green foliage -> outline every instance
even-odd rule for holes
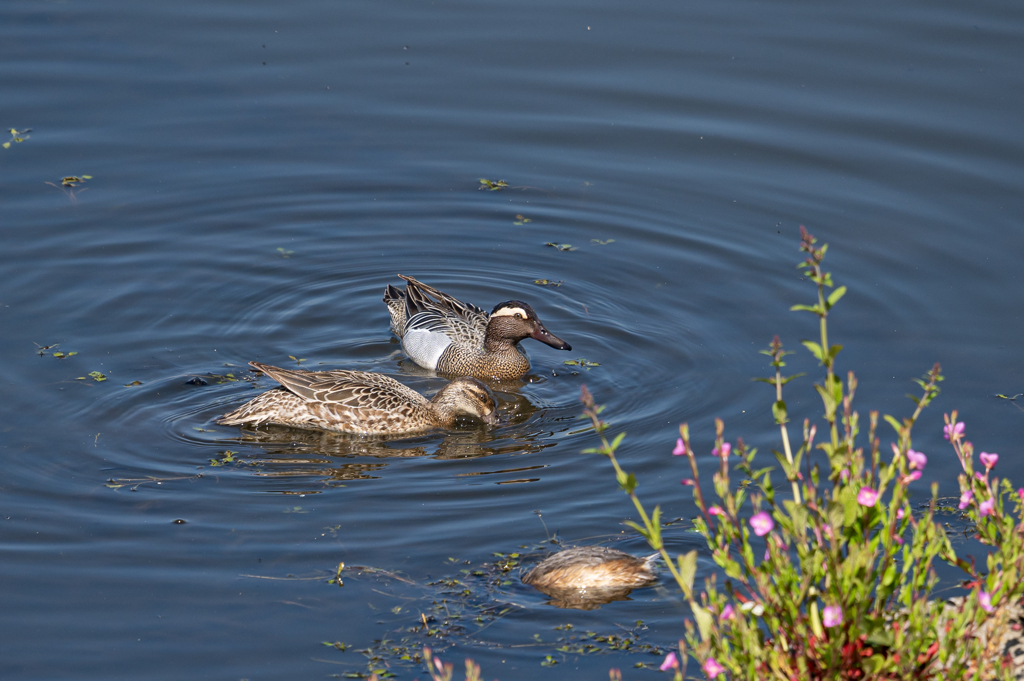
[[[711,480],[717,503],[706,502],[687,424],[682,425],[674,454],[687,457],[693,478],[685,481],[701,514],[693,522],[725,578],[720,588],[715,574],[695,594],[696,551],[672,560],[663,547],[658,509],[649,517],[636,495],[637,479],[620,468],[615,456],[623,435],[609,443],[594,399],[584,386],[581,399],[602,445],[595,450],[609,457],[621,488],[630,496],[643,523],[632,524],[664,558],[694,614],[679,645],[684,664],[688,649],[709,679],[725,674],[734,679],[824,680],[967,679],[1013,678],[1010,666],[1003,663],[1000,631],[1006,628],[1010,608],[1024,594],[1024,492],[991,475],[999,456],[986,453],[979,455],[985,473],[973,471],[973,449],[955,412],[946,416],[946,435],[962,465],[961,504],[975,524],[976,538],[991,549],[983,560],[959,558],[936,517],[938,484],[932,484],[929,508],[915,516],[908,490],[919,478],[928,458],[911,448],[911,432],[923,409],[939,394],[940,365],[915,382],[921,392],[911,396],[916,408],[909,417],[883,416],[895,433],[891,456],[881,456],[877,411],[869,412],[867,439],[863,441],[860,416],[852,407],[858,380],[851,371],[843,382],[835,373],[835,361],[843,346],[828,344],[827,316],[845,293],[821,267],[827,249],[801,227],[801,249],[807,256],[799,266],[818,291],[816,303],[792,307],[819,317],[819,339],[802,342],[825,370],[821,381],[814,386],[823,406],[824,440],[816,445],[817,425],[804,418],[801,445],[794,451],[788,436],[789,413],[781,389],[796,376],[782,377],[785,353],[777,336],[763,353],[771,357],[776,376],[760,379],[776,388],[770,410],[783,444],[775,456],[790,485],[791,496],[783,498],[771,484],[771,468],[753,469],[755,451],[737,438],[735,446],[724,439],[724,423],[717,419],[714,452],[719,464]],[[952,605],[933,598],[936,559],[966,571],[968,592]],[[671,654],[661,668],[684,678],[678,660]],[[755,483],[734,485],[729,474],[733,465]],[[817,449],[828,457],[823,471],[809,460]]]
[[[479,179],[480,186],[477,188],[481,190],[500,191],[509,185],[505,180],[492,181],[484,178]]]

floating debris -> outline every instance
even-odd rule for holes
[[[382,670],[392,676],[402,668],[414,668],[424,664],[423,649],[428,645],[435,655],[460,644],[490,645],[479,636],[487,627],[511,613],[520,612],[524,605],[505,601],[504,587],[512,584],[520,565],[520,558],[532,560],[549,548],[539,544],[528,557],[518,553],[495,553],[496,561],[474,566],[468,561],[450,558],[448,564],[469,566],[454,574],[423,585],[378,568],[340,565],[330,572],[328,584],[339,585],[343,568],[348,579],[372,579],[380,585],[374,592],[401,600],[399,604],[374,608],[406,619],[392,620],[387,631],[363,648],[339,641],[321,640],[323,646],[343,653],[351,649],[365,658],[366,671],[354,671],[341,675],[347,678],[365,678],[374,673],[383,680]],[[633,627],[619,626],[619,632],[605,634],[594,631],[576,631],[571,623],[553,627],[555,634],[552,638],[536,633],[516,647],[537,647],[542,656],[540,664],[548,667],[567,662],[575,655],[622,653],[663,657],[669,648],[643,641],[642,635],[649,629],[640,619]],[[411,594],[406,586],[395,589],[389,582],[393,579],[417,588]]]
[[[570,366],[577,366],[585,368],[589,371],[591,367],[596,367],[601,366],[600,363],[592,362],[584,358],[580,358],[575,360],[567,360],[562,363]]]
[[[91,175],[84,175],[82,176],[66,176],[61,179],[61,185],[65,187],[76,187],[82,184],[87,180],[93,179]]]
[[[118,489],[124,487],[129,487],[130,491],[137,491],[138,487],[144,484],[154,483],[158,485],[168,481],[189,480],[193,480],[204,477],[202,473],[192,476],[166,477],[160,477],[150,476],[145,478],[135,479],[118,478],[118,479],[111,478],[106,481],[105,486],[112,489]]]
[[[598,239],[591,239],[591,242],[600,245],[607,245],[612,243],[615,242],[615,239],[602,240]]]
[[[533,281],[534,284],[542,286],[557,287],[561,287],[565,280],[560,280],[556,281],[545,279],[538,279]]]
[[[532,220],[523,216],[524,215],[516,214],[516,221],[512,224],[519,226],[532,222]]]
[[[52,352],[52,356],[59,359],[65,359],[78,354],[77,350],[66,353],[58,351],[53,353]]]
[[[544,246],[555,248],[560,251],[573,251],[577,249],[570,244],[563,244],[551,242],[546,242]]]
[[[219,453],[221,455],[217,458],[209,459],[211,466],[218,467],[233,463],[249,463],[247,462],[236,458],[235,456],[238,452],[230,450],[226,450]]]
[[[493,181],[480,177],[479,182],[481,186],[477,188],[481,190],[498,191],[508,186],[507,182],[503,180]]]
[[[59,347],[59,343],[49,344],[51,345],[41,346],[37,343],[33,343],[36,345],[39,356],[44,356],[47,350],[53,349]]]
[[[248,382],[254,384],[257,382],[257,377],[247,375],[237,376],[233,373],[228,373],[221,375],[210,372],[202,375],[193,375],[191,379],[185,382],[189,385],[205,386],[211,381],[218,385],[242,381]]]
[[[106,376],[100,372],[94,371],[89,373],[87,377],[85,376],[77,377],[76,380],[86,380],[90,377],[97,382],[101,382],[107,380]]]
[[[2,144],[3,148],[8,149],[10,148],[12,143],[21,143],[30,137],[26,134],[32,131],[31,129],[27,129],[19,131],[13,128],[9,130],[12,139]]]
[[[140,381],[136,380],[130,383],[126,384],[125,383],[125,387],[129,387],[138,386],[144,384]]]
[[[307,361],[305,358],[301,358],[301,359],[291,355],[289,355],[289,358],[296,362],[297,364],[301,364],[302,362]]]
[[[295,252],[292,250],[287,250],[279,246],[276,250],[283,259],[289,259],[290,255]]]

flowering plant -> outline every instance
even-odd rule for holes
[[[901,420],[885,415],[895,434],[883,457],[877,410],[869,413],[866,442],[858,444],[863,422],[852,404],[858,381],[850,371],[844,383],[834,371],[841,345],[829,345],[827,317],[847,288],[834,286],[831,275],[821,269],[827,248],[801,227],[802,271],[817,288],[817,303],[792,307],[818,316],[819,341],[803,341],[825,372],[815,388],[824,406],[823,441],[815,445],[818,427],[804,418],[800,446],[794,450],[788,434],[789,415],[782,388],[796,376],[782,376],[786,353],[777,336],[766,351],[776,372],[764,380],[776,389],[771,412],[780,431],[781,450],[773,453],[788,484],[787,495],[776,490],[771,481],[772,467],[753,468],[757,451],[738,438],[726,442],[724,423],[717,419],[713,453],[718,463],[712,482],[717,504],[706,501],[688,426],[683,423],[673,454],[687,457],[692,477],[683,480],[701,514],[693,521],[726,579],[720,589],[713,574],[698,594],[693,587],[698,551],[671,558],[663,544],[657,507],[649,517],[636,494],[637,480],[622,469],[614,456],[624,434],[608,442],[599,408],[584,387],[582,401],[602,444],[595,451],[609,456],[622,489],[632,497],[643,524],[631,524],[660,552],[693,611],[679,655],[670,654],[661,667],[682,681],[688,654],[696,658],[706,678],[805,680],[850,679],[1014,678],[999,632],[1005,629],[1011,608],[1024,593],[1024,526],[1021,522],[1024,488],[1014,493],[1010,484],[991,475],[999,456],[984,452],[978,456],[984,472],[974,470],[973,449],[955,412],[946,416],[945,433],[962,465],[960,509],[966,511],[981,543],[991,547],[982,569],[957,555],[935,515],[939,484],[933,482],[928,509],[915,514],[909,500],[911,488],[920,478],[929,458],[912,448],[911,432],[921,413],[939,393],[940,365],[919,380],[914,413]],[[938,580],[933,564],[937,558],[966,571],[968,594],[947,604],[931,595]],[[827,466],[810,460],[815,449],[825,453]],[[734,469],[746,478],[738,485],[732,481]]]

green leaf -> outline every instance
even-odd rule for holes
[[[615,438],[611,444],[610,447],[613,451],[617,449],[621,442],[624,438],[626,434],[625,432],[620,432]]]
[[[776,424],[783,425],[788,422],[787,409],[785,402],[781,400],[779,400],[772,404],[772,411]]]
[[[679,555],[677,559],[679,567],[679,571],[683,590],[688,600],[692,600],[692,588],[695,577],[697,565],[697,558],[698,554],[697,550],[693,550],[686,554]]]
[[[634,529],[642,536],[646,539],[650,539],[650,534],[648,530],[644,527],[633,521],[626,520],[624,524]]]
[[[696,603],[692,603],[691,605],[702,639],[706,640],[709,638],[711,629],[713,622],[713,617],[709,611]]]
[[[887,423],[889,423],[891,427],[893,427],[898,436],[901,432],[903,426],[892,416],[887,414],[883,416]]]
[[[824,630],[821,623],[819,613],[817,600],[813,600],[808,608],[809,612],[811,629],[818,638],[822,638],[824,635]]]
[[[621,484],[622,489],[627,493],[632,494],[636,488],[638,483],[633,473],[629,473]]]
[[[821,315],[821,308],[817,305],[810,306],[806,305],[794,305],[790,307],[790,311],[808,311],[817,314]]]
[[[840,286],[833,291],[829,296],[826,302],[826,309],[829,309],[844,296],[847,291],[847,286]]]
[[[819,362],[823,362],[823,352],[821,347],[819,344],[812,341],[808,341],[804,340],[806,341],[801,341],[804,346],[810,351],[815,358],[819,360]]]

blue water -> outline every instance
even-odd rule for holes
[[[642,498],[671,518],[693,516],[682,463],[670,455],[678,422],[689,421],[698,446],[710,453],[714,418],[764,451],[776,445],[768,388],[748,380],[769,371],[761,350],[777,332],[791,350],[816,333],[815,319],[787,309],[814,296],[795,268],[800,223],[831,245],[826,264],[850,291],[831,317],[832,340],[845,345],[838,368],[859,373],[858,408],[908,415],[911,378],[942,362],[943,394],[921,420],[913,445],[930,456],[920,498],[932,480],[954,495],[956,463],[941,438],[941,412],[959,408],[977,447],[1001,453],[1001,473],[1024,479],[1016,456],[1024,410],[992,395],[1024,392],[1019,355],[1024,198],[1024,14],[1014,2],[811,3],[807,2],[524,2],[70,3],[11,1],[0,8],[0,127],[32,131],[0,153],[0,354],[1,551],[0,670],[4,679],[321,678],[369,669],[358,649],[408,633],[447,593],[433,582],[496,561],[495,553],[532,553],[555,533],[566,545],[602,542],[639,554],[645,543],[620,523],[633,513],[603,458],[578,453],[595,442],[576,418],[581,383],[592,390],[616,428],[628,430],[621,461],[640,478]],[[510,298],[529,301],[549,329],[574,347],[566,354],[528,340],[533,382],[501,389],[504,425],[383,443],[341,441],[297,434],[257,442],[213,420],[254,395],[246,362],[382,371],[424,391],[445,383],[410,366],[390,334],[381,294],[406,273],[485,309]],[[557,624],[612,634],[643,620],[645,643],[672,646],[688,613],[670,587],[646,589],[592,611],[561,610],[519,583],[516,570],[488,588],[474,581],[466,608],[511,608],[499,618],[428,642],[454,662],[471,655],[489,678],[592,678],[658,660],[654,653],[560,654]],[[818,418],[821,409],[806,378],[787,389],[792,416]],[[673,552],[701,546],[682,522],[666,531]],[[328,583],[339,562],[388,571],[347,575],[342,589]],[[502,192],[479,191],[479,178],[508,181]],[[803,352],[787,368],[814,373],[814,362]],[[601,364],[587,371],[562,363],[578,357]],[[401,679],[423,672],[388,659]],[[59,186],[70,175],[91,176],[75,188]]]

